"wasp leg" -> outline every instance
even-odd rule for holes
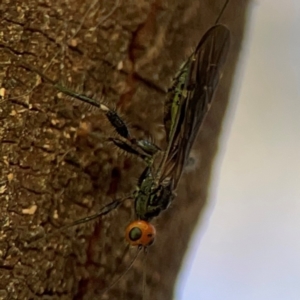
[[[140,152],[138,147],[135,147],[134,144],[128,143],[118,138],[109,138],[109,141],[113,142],[116,146],[123,150],[127,152],[138,156],[144,160],[146,161],[149,159],[151,159],[151,156],[148,155]]]
[[[127,139],[130,140],[130,134],[128,129],[125,123],[118,114],[107,106],[95,100],[84,95],[78,93],[56,82],[39,70],[24,62],[16,64],[19,66],[34,72],[38,74],[42,79],[51,84],[59,91],[69,96],[79,100],[96,107],[100,109],[106,116],[108,120],[111,124],[116,130],[118,134]]]
[[[161,150],[158,146],[151,142],[147,140],[131,140],[132,143],[136,145],[143,150],[143,151],[149,155],[153,156],[154,155],[159,151]]]
[[[59,91],[69,96],[84,102],[95,107],[99,108],[105,115],[110,123],[115,129],[120,136],[128,141],[128,143],[124,142],[119,139],[114,139],[113,141],[117,146],[126,151],[130,153],[133,153],[141,157],[145,160],[148,160],[150,156],[152,156],[160,150],[157,146],[149,141],[145,140],[138,140],[131,138],[129,130],[126,124],[118,114],[115,110],[111,109],[107,106],[95,100],[84,95],[78,93],[56,82],[40,71],[29,65],[24,62],[18,64],[18,66],[25,68],[38,74],[42,79],[51,84]],[[140,148],[145,154],[140,154],[137,150],[133,149],[137,147]]]
[[[128,142],[127,140],[123,140],[119,138],[109,138],[109,141],[112,141],[116,146],[125,151],[132,154],[136,155],[144,160],[148,165],[152,165],[153,160],[153,156],[160,150],[156,145],[151,143],[151,142],[144,140],[140,140],[138,141],[132,140]],[[147,144],[147,148],[142,147],[141,144]]]
[[[122,119],[117,113],[117,112],[111,109],[107,106],[103,104],[99,103],[92,99],[85,96],[72,91],[60,85],[56,84],[55,83],[55,87],[62,92],[70,96],[80,100],[97,107],[104,113],[110,123],[115,129],[118,134],[123,138],[125,138],[127,142],[122,141],[121,139],[112,139],[113,142],[120,148],[130,153],[140,156],[142,159],[147,160],[149,156],[152,156],[157,153],[161,149],[153,143],[147,140],[138,140],[131,138],[129,130],[126,124]],[[140,153],[133,148],[138,148],[142,150],[146,155]]]

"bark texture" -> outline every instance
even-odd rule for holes
[[[46,239],[35,239],[73,221],[91,214],[113,199],[129,193],[133,190],[145,164],[135,157],[122,152],[106,140],[115,133],[101,112],[91,109],[77,100],[68,99],[30,70],[17,66],[17,61],[24,61],[42,71],[49,77],[69,87],[115,107],[128,123],[134,137],[151,137],[163,148],[164,132],[162,124],[165,92],[180,65],[188,56],[206,30],[213,25],[225,0],[128,0],[124,1],[36,0],[3,0],[0,5],[0,83],[5,93],[0,105],[1,170],[0,203],[0,299],[172,299],[174,284],[192,233],[206,200],[212,163],[217,150],[218,139],[241,44],[248,0],[231,0],[220,21],[231,29],[231,49],[214,103],[192,152],[196,160],[196,167],[182,178],[176,199],[170,208],[155,221],[159,237],[146,255],[142,254],[122,279],[104,294],[101,292],[122,274],[134,256],[135,250],[126,251],[124,228],[134,216],[132,203],[129,201],[100,220],[58,232]]]

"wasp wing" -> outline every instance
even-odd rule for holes
[[[212,27],[204,34],[193,54],[180,70],[174,82],[173,88],[171,89],[172,103],[167,102],[167,111],[165,114],[165,121],[168,139],[168,147],[163,162],[161,166],[160,181],[169,180],[173,181],[173,187],[176,188],[184,167],[189,156],[190,151],[201,125],[209,109],[217,86],[221,75],[221,70],[225,62],[229,48],[230,40],[230,33],[227,27],[219,24]]]

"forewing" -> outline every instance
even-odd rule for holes
[[[189,156],[190,151],[200,127],[210,107],[214,93],[219,81],[224,63],[229,49],[230,39],[230,33],[226,26],[220,25],[215,25],[208,30],[202,38],[197,47],[188,64],[182,67],[186,69],[184,89],[178,99],[172,103],[173,106],[173,128],[169,129],[169,142],[164,165],[161,172],[161,181],[171,177],[174,182],[174,188],[176,188],[184,167]],[[177,80],[178,86],[175,88],[180,88],[181,81]],[[174,116],[174,112],[176,112],[177,116]],[[174,108],[177,104],[177,109]]]
[[[174,77],[172,86],[169,90],[166,98],[164,110],[165,111],[164,116],[164,122],[167,142],[169,143],[173,136],[179,114],[179,110],[182,102],[183,94],[185,87],[186,80],[189,70],[190,60],[192,59],[193,55],[180,67],[179,73],[178,71],[175,77]]]

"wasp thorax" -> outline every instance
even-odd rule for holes
[[[146,247],[152,245],[155,239],[156,233],[155,227],[151,224],[143,220],[136,220],[128,225],[126,229],[126,236],[125,234],[126,239],[130,245],[135,246],[141,246]]]

